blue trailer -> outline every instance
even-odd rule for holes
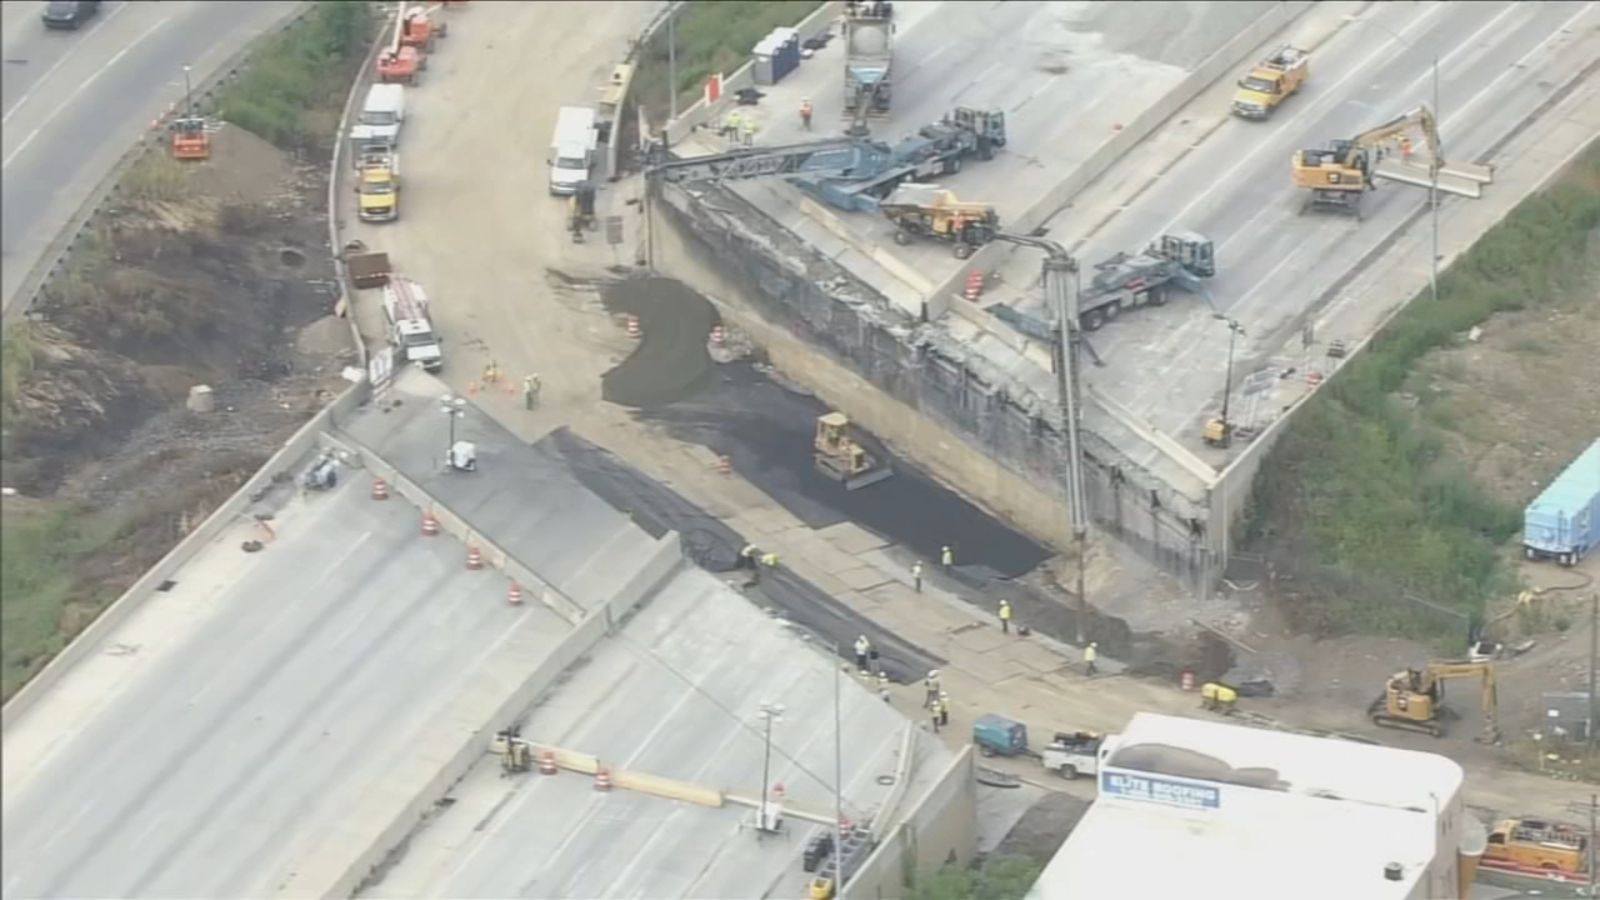
[[[1530,560],[1555,559],[1563,566],[1574,566],[1590,550],[1600,543],[1600,439],[1599,437],[1525,509],[1523,540],[1525,556]]]

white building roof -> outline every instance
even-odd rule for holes
[[[1457,813],[1463,772],[1454,761],[1430,754],[1180,717],[1139,713],[1120,734],[1109,738],[1102,764],[1100,796],[1039,879],[1029,898],[1209,896],[1226,894],[1231,900],[1319,900],[1407,898],[1427,894],[1431,868],[1446,854],[1453,865],[1456,828],[1440,821]],[[1392,864],[1400,865],[1400,878],[1391,881],[1384,870]]]
[[[1227,897],[1231,900],[1396,900],[1413,896],[1434,854],[1433,816],[1362,804],[1328,803],[1325,813],[1292,818],[1241,818],[1190,813],[1163,806],[1095,802],[1028,894],[1029,900],[1065,900],[1094,897]],[[1384,868],[1392,862],[1404,866],[1400,881],[1386,880]]]
[[[1243,779],[1237,783],[1256,785],[1256,779],[1270,780],[1275,788],[1291,793],[1323,796],[1435,812],[1453,800],[1464,782],[1464,772],[1458,764],[1443,756],[1382,746],[1239,726],[1217,721],[1138,712],[1119,736],[1108,765],[1214,780],[1229,780],[1198,771],[1185,771],[1185,765],[1214,765],[1198,758],[1203,755],[1224,763]],[[1162,745],[1182,750],[1168,754],[1155,749]]]

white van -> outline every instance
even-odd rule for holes
[[[371,86],[350,137],[356,155],[369,150],[384,151],[394,149],[398,143],[398,137],[405,118],[405,99],[404,86],[400,84],[382,83]]]
[[[598,142],[596,127],[597,110],[587,107],[562,107],[559,111],[558,119],[547,163],[550,168],[550,192],[555,195],[572,195],[579,183],[589,180]]]

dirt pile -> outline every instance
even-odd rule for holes
[[[41,310],[43,322],[30,324],[19,348],[28,358],[7,401],[4,456],[8,485],[33,495],[56,492],[78,467],[128,452],[127,438],[153,419],[190,415],[180,406],[193,385],[209,384],[218,395],[220,416],[238,421],[181,428],[165,421],[160,435],[140,442],[144,452],[188,457],[209,447],[199,436],[214,427],[247,432],[246,444],[267,439],[283,427],[274,413],[286,402],[300,418],[343,360],[324,339],[308,342],[309,354],[295,349],[295,332],[330,313],[332,273],[320,249],[323,226],[314,199],[326,194],[322,166],[292,166],[283,154],[249,133],[229,128],[217,136],[212,160],[189,166],[155,157],[135,169],[131,186],[74,254],[70,272],[51,286]],[[276,384],[288,388],[290,399],[268,388]]]

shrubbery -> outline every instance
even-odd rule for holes
[[[349,85],[328,77],[328,70],[364,57],[376,26],[367,3],[350,0],[319,0],[313,14],[273,39],[254,55],[247,72],[223,91],[217,104],[220,118],[256,134],[283,148],[301,148],[329,140],[317,112],[342,106]]]
[[[1499,547],[1520,531],[1522,511],[1491,499],[1461,469],[1444,461],[1438,432],[1394,397],[1421,358],[1492,315],[1596,290],[1592,235],[1600,225],[1600,146],[1593,146],[1549,189],[1524,201],[1440,277],[1437,304],[1425,292],[1395,317],[1362,354],[1350,361],[1306,407],[1263,463],[1244,537],[1246,548],[1262,550],[1288,582],[1279,582],[1290,600],[1286,608],[1297,626],[1315,632],[1396,633],[1425,638],[1466,638],[1466,621],[1481,616],[1487,600],[1514,587]]]

